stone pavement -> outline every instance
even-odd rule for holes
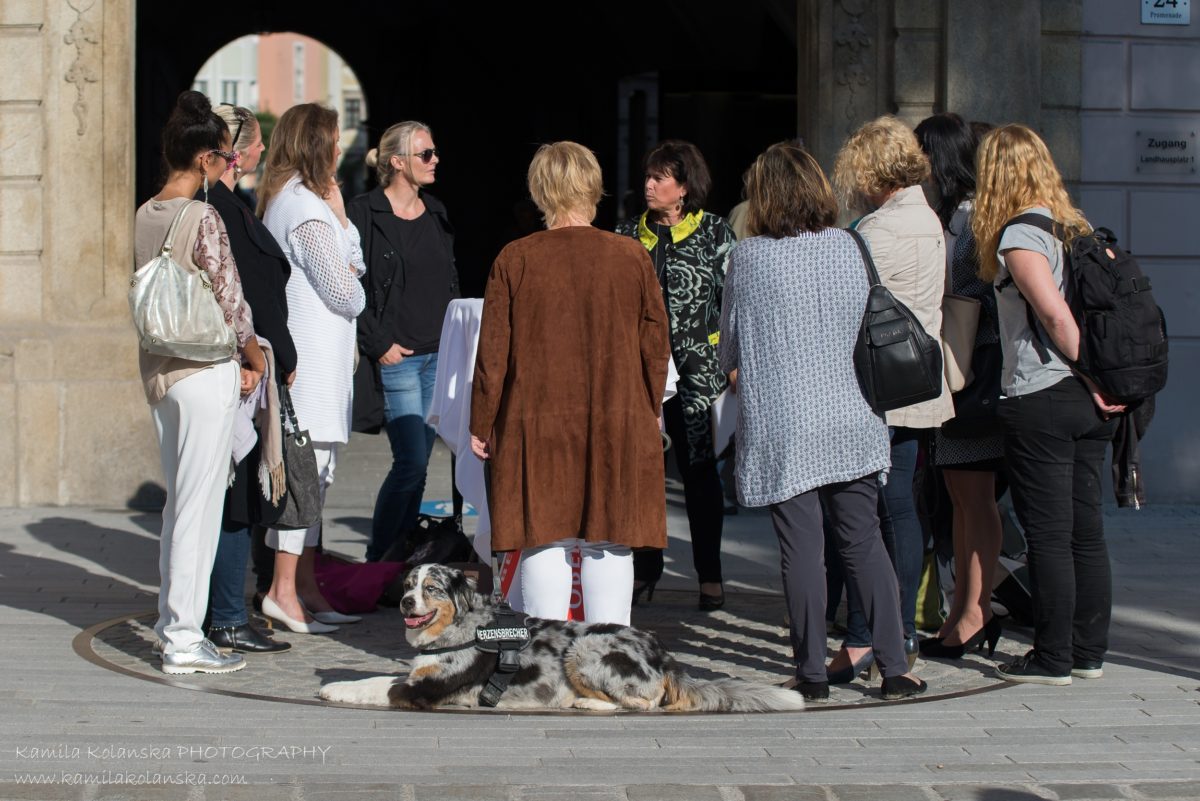
[[[1194,581],[1200,570],[1200,508],[1150,507],[1140,513],[1113,510],[1106,516],[1114,565],[1116,603],[1110,659],[1103,679],[1061,688],[1014,686],[959,698],[759,716],[527,715],[392,712],[262,700],[190,690],[103,669],[77,655],[72,644],[89,626],[152,611],[157,583],[157,515],[123,510],[42,508],[0,511],[0,799],[345,799],[416,799],[640,801],[1023,801],[1035,799],[1200,799],[1200,600]],[[769,604],[779,585],[773,536],[766,517],[744,510],[726,521],[730,609],[773,646],[757,654],[726,643],[731,665],[780,660]],[[387,463],[379,439],[356,440],[339,462],[338,483],[331,494],[327,535],[334,550],[361,556],[373,495]],[[678,493],[670,493],[670,573],[645,616],[645,626],[670,626],[671,609],[683,609],[692,590],[684,518]],[[446,459],[439,451],[426,496],[445,497],[448,484]],[[246,671],[287,675],[286,656],[253,659]],[[713,632],[697,630],[670,643],[699,656]],[[1029,632],[1007,631],[1002,650],[1017,653]],[[946,666],[921,663],[917,671],[932,678]],[[325,680],[318,665],[310,665],[306,682]]]

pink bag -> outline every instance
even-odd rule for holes
[[[315,559],[314,572],[320,592],[335,610],[345,614],[373,612],[383,592],[406,567],[402,562],[373,562],[359,563],[349,562],[320,552]]]

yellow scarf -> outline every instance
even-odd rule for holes
[[[702,209],[686,215],[680,222],[670,227],[672,243],[676,244],[685,239],[697,230],[704,213]],[[653,251],[658,241],[658,237],[647,225],[647,215],[645,211],[639,219],[638,228],[638,238],[648,251]]]

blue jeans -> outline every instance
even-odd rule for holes
[[[366,554],[367,561],[378,561],[400,535],[415,526],[424,492],[428,464],[436,434],[425,422],[431,405],[439,355],[435,353],[406,357],[397,365],[381,365],[380,369],[383,388],[385,425],[392,451],[393,463],[378,493],[373,518],[371,539]]]
[[[917,515],[913,486],[921,430],[901,427],[888,428],[891,438],[891,465],[886,484],[880,488],[878,507],[881,531],[885,545],[891,556],[900,588],[901,615],[906,637],[915,636],[916,597],[919,589],[924,557],[924,533]],[[865,616],[851,584],[848,596],[848,612],[846,645],[853,647],[866,647],[872,644]]]
[[[209,607],[211,619],[210,628],[245,626],[248,622],[244,591],[246,568],[251,545],[250,528],[245,528],[233,531],[221,530],[210,580]]]

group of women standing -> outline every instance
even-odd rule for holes
[[[337,113],[314,103],[294,106],[278,119],[259,186],[257,216],[234,191],[239,177],[256,169],[265,149],[258,121],[248,109],[223,105],[214,110],[203,94],[183,92],[162,134],[168,176],[162,191],[137,211],[136,256],[140,264],[158,252],[177,213],[183,214],[172,249],[191,268],[206,273],[228,322],[237,331],[238,359],[208,364],[141,355],[142,375],[158,433],[167,492],[162,543],[159,636],[165,673],[229,672],[245,666],[239,653],[276,653],[289,647],[250,625],[243,593],[247,556],[256,537],[275,552],[273,559],[255,559],[263,590],[255,600],[263,614],[296,633],[324,633],[360,618],[336,612],[322,595],[313,572],[321,522],[302,530],[252,526],[266,475],[233,458],[238,384],[248,418],[273,395],[258,384],[264,375],[294,408],[311,440],[317,468],[320,506],[333,479],[338,447],[348,441],[351,421],[351,388],[359,344],[357,320],[375,291],[365,291],[362,241],[375,241],[363,220],[349,221],[334,174],[340,151]],[[428,326],[416,328],[415,350],[399,344],[403,338],[385,324],[367,330],[375,338],[395,337],[377,356],[386,367],[429,352]],[[417,232],[404,238],[415,243],[415,252],[368,254],[383,259],[424,259],[431,251],[439,265],[454,267],[449,249]],[[392,172],[412,179],[412,165],[437,163],[431,140],[425,153],[393,153],[388,159]],[[397,219],[422,219],[424,207],[396,211]],[[420,449],[426,461],[433,436]],[[386,286],[394,274],[379,268]],[[262,436],[257,459],[267,458]],[[191,198],[202,201],[181,211]]]
[[[988,600],[999,535],[992,491],[1002,456],[1029,541],[1037,620],[1033,651],[998,671],[1009,680],[1060,684],[1101,673],[1111,596],[1099,509],[1099,467],[1118,407],[1070,369],[1080,336],[1062,298],[1062,244],[1037,228],[1004,223],[1023,211],[1043,212],[1077,235],[1090,229],[1068,200],[1045,145],[1022,125],[1003,126],[982,141],[955,115],[938,115],[913,131],[892,117],[875,120],[852,136],[839,155],[833,176],[885,284],[934,337],[939,334],[943,293],[978,296],[984,307],[977,345],[1003,344],[1003,436],[933,441],[955,503],[954,534],[960,589],[939,636],[916,643],[915,604],[924,541],[912,494],[920,444],[955,414],[951,394],[879,416],[863,399],[851,357],[870,282],[852,235],[836,227],[839,202],[817,162],[794,142],[769,147],[745,175],[748,238],[736,246],[728,223],[703,209],[711,181],[701,153],[687,142],[665,141],[646,158],[645,213],[608,234],[591,227],[603,186],[595,155],[570,141],[541,147],[529,167],[528,188],[548,227],[503,249],[488,280],[472,400],[472,449],[490,463],[494,549],[522,551],[520,582],[527,613],[566,618],[571,593],[571,551],[582,552],[582,588],[588,620],[628,624],[631,603],[654,592],[666,543],[660,427],[668,433],[683,482],[701,610],[724,604],[720,551],[723,506],[711,425],[712,404],[726,388],[738,396],[737,483],[742,504],[769,507],[779,544],[799,692],[816,700],[875,662],[886,699],[920,694],[927,686],[910,672],[916,653],[952,658],[1000,634]],[[264,148],[256,119],[244,108],[212,110],[201,94],[186,92],[162,134],[169,179],[136,217],[139,263],[159,249],[173,218],[197,192],[209,202],[187,208],[174,248],[208,276],[239,344],[239,360],[207,365],[141,356],[166,477],[159,632],[165,672],[236,671],[242,658],[218,651],[273,652],[287,648],[249,626],[241,590],[251,528],[221,514],[238,392],[254,399],[263,376],[291,398],[313,441],[323,499],[349,431],[356,351],[377,368],[394,462],[378,498],[368,557],[377,560],[417,518],[433,436],[427,424],[443,309],[459,293],[446,208],[427,192],[440,159],[429,127],[410,121],[389,128],[371,157],[380,186],[344,208],[333,175],[339,136],[336,113],[313,104],[297,105],[279,118],[259,188],[260,221],[232,192],[241,171],[253,170]],[[267,529],[263,538],[276,551],[261,611],[295,632],[327,632],[355,619],[332,610],[312,575],[320,523],[305,530]],[[825,529],[850,582],[849,634],[832,663],[825,665]],[[677,394],[663,402],[669,360],[679,371]],[[243,473],[229,497],[255,485]],[[204,638],[211,574],[212,618]],[[1014,290],[992,294],[992,279]]]

